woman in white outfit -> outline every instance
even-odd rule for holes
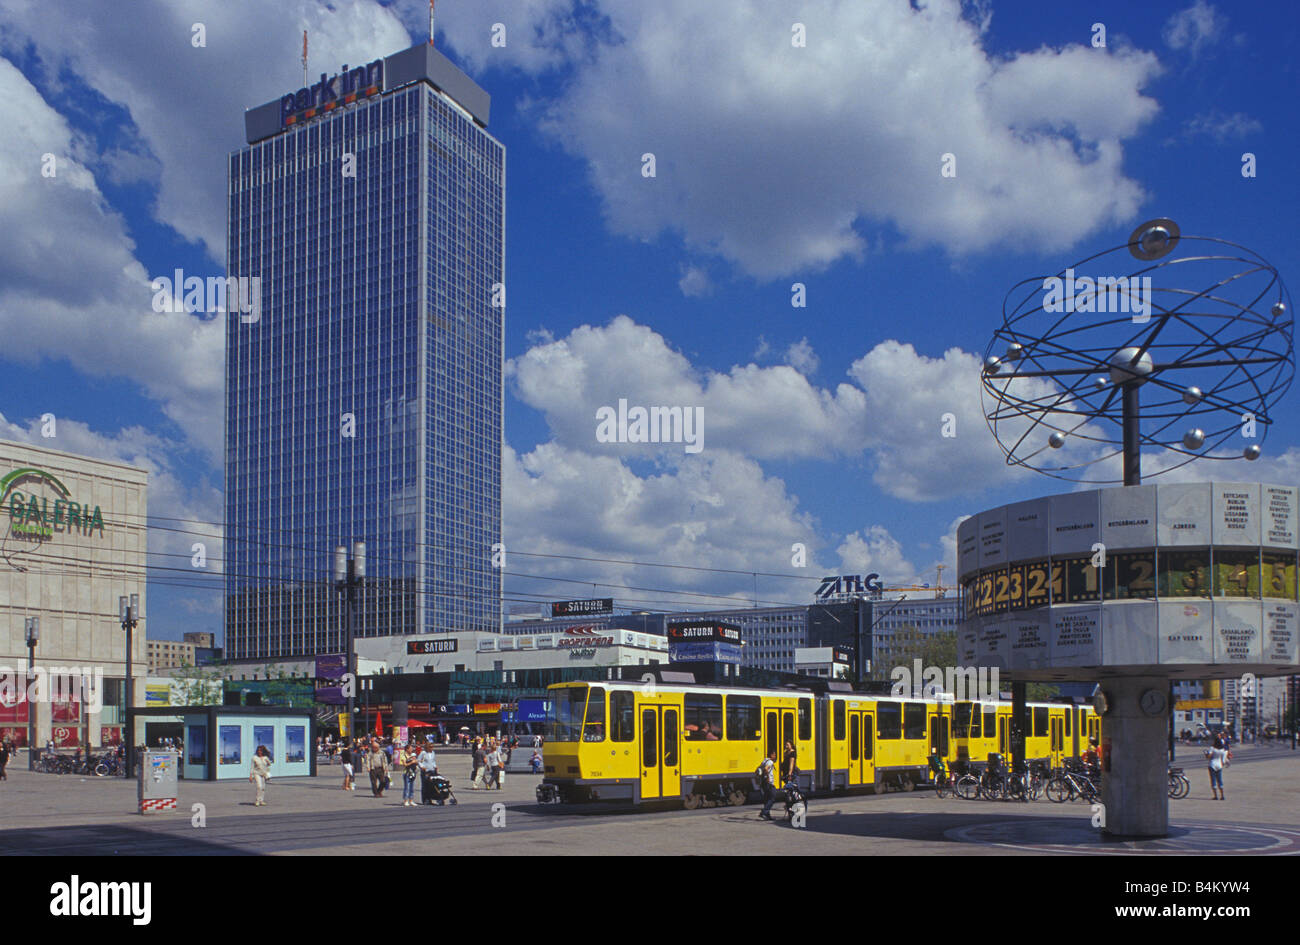
[[[255,783],[256,789],[255,806],[266,806],[265,797],[265,784],[270,778],[271,759],[265,746],[258,746],[256,752],[251,761],[249,781]]]

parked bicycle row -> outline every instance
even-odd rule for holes
[[[932,755],[932,783],[939,798],[952,795],[962,799],[1011,800],[1034,801],[1044,794],[1055,804],[1080,800],[1091,803],[1100,800],[1100,771],[1098,765],[1067,761],[1063,767],[1048,770],[1038,764],[1027,770],[1007,770],[1002,754],[991,754],[982,770],[951,774],[937,757]],[[1168,796],[1172,799],[1183,799],[1190,793],[1190,784],[1182,768],[1170,766],[1169,771]]]
[[[114,776],[121,776],[123,772],[123,759],[116,753],[109,753],[97,758],[89,754],[83,757],[79,751],[73,756],[46,751],[38,758],[34,767],[37,772],[60,774],[94,775],[99,777]]]

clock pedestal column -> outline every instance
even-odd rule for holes
[[[1168,833],[1168,733],[1171,707],[1167,704],[1168,679],[1161,676],[1104,677],[1099,683],[1108,705],[1102,720],[1102,798],[1105,816],[1104,833],[1115,838],[1160,837]]]

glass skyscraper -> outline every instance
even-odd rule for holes
[[[367,577],[354,627],[358,637],[500,628],[502,572],[492,566],[493,545],[501,540],[501,452],[503,432],[504,213],[505,149],[486,130],[489,96],[432,47],[424,44],[359,68],[349,68],[245,113],[248,144],[228,156],[228,275],[260,279],[260,312],[228,314],[226,422],[226,649],[230,659],[269,659],[344,652],[343,609],[330,575],[335,545],[366,542]]]

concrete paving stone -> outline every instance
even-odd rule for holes
[[[492,855],[873,854],[932,855],[1170,854],[1181,853],[1290,854],[1300,850],[1300,754],[1278,746],[1240,746],[1225,776],[1228,801],[1211,801],[1203,761],[1195,749],[1179,748],[1179,760],[1192,782],[1189,798],[1170,802],[1172,836],[1161,841],[1106,842],[1092,826],[1090,805],[937,799],[929,790],[881,795],[842,795],[811,799],[806,829],[758,820],[758,807],[625,810],[599,805],[538,805],[534,799],[539,776],[508,774],[503,791],[471,790],[467,757],[442,766],[442,773],[453,780],[458,806],[402,808],[400,784],[376,799],[360,779],[355,792],[343,792],[339,766],[322,766],[317,777],[273,779],[267,789],[268,807],[253,807],[253,789],[246,779],[217,782],[181,781],[178,812],[138,815],[135,781],[29,773],[22,756],[10,765],[8,780],[0,784],[0,855],[114,854],[283,855],[387,854]],[[194,826],[196,804],[201,804],[206,826]]]

